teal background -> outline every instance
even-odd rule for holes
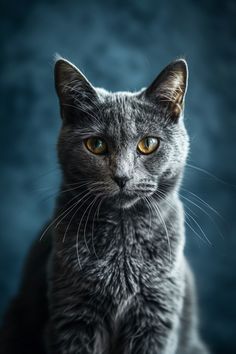
[[[180,56],[185,57],[189,63],[190,75],[189,88],[186,100],[186,123],[191,139],[191,150],[188,163],[197,167],[187,166],[181,195],[186,206],[187,218],[187,239],[186,252],[195,272],[198,286],[202,334],[215,354],[236,354],[236,245],[235,184],[236,170],[235,157],[236,137],[235,95],[236,73],[236,1],[104,1],[28,0],[14,1],[0,1],[0,30],[1,34],[0,53],[0,157],[1,161],[0,190],[1,227],[0,232],[0,316],[2,316],[10,299],[16,291],[26,253],[41,227],[51,216],[60,177],[56,155],[56,141],[60,125],[59,111],[53,83],[53,54],[58,52],[76,64],[94,84],[112,90],[135,90],[148,84],[167,63]]]

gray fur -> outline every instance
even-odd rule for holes
[[[148,88],[135,93],[123,92],[113,93],[94,88],[78,69],[63,59],[59,59],[55,66],[56,88],[59,97],[63,122],[58,144],[59,157],[64,178],[54,217],[53,251],[49,268],[49,288],[50,320],[48,326],[48,352],[58,354],[132,354],[207,354],[207,350],[199,338],[193,280],[191,272],[183,253],[185,239],[183,206],[178,197],[178,191],[189,147],[188,137],[183,120],[184,101],[187,85],[187,66],[185,61],[179,60],[169,65]],[[94,155],[85,148],[83,140],[91,136],[100,136],[107,141],[110,153],[100,156]],[[138,141],[146,135],[160,137],[160,148],[151,155],[140,155],[136,149]],[[115,181],[115,177],[128,179],[123,193]]]

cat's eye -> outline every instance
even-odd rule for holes
[[[146,155],[150,154],[157,150],[157,149],[159,146],[160,142],[158,138],[154,137],[145,137],[141,140],[140,140],[137,146],[137,149],[139,153]]]
[[[84,143],[87,149],[94,154],[101,155],[106,153],[108,149],[107,144],[104,140],[98,137],[93,137],[85,139]]]

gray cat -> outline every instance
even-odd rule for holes
[[[110,93],[102,89],[94,88],[79,70],[69,62],[61,58],[55,64],[55,81],[61,109],[62,125],[58,143],[58,153],[63,175],[63,181],[56,205],[53,222],[45,229],[42,243],[34,247],[26,269],[31,268],[30,274],[40,269],[43,286],[41,295],[32,296],[32,285],[26,276],[22,290],[9,311],[5,323],[4,336],[5,354],[21,353],[17,337],[24,332],[18,328],[18,336],[14,337],[16,351],[7,348],[15,330],[9,329],[11,321],[34,309],[34,318],[40,331],[32,335],[34,353],[43,353],[44,342],[42,338],[46,338],[47,352],[54,354],[207,354],[208,350],[199,338],[193,277],[183,253],[185,238],[183,207],[178,194],[189,146],[189,139],[183,123],[184,100],[187,88],[188,70],[185,60],[178,60],[167,66],[148,88],[135,93],[125,92]],[[24,334],[33,321],[25,320]],[[36,319],[43,310],[43,320]],[[25,347],[22,353],[28,352]]]

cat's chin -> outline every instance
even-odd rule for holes
[[[111,209],[127,209],[131,208],[140,202],[143,202],[144,199],[153,195],[153,191],[152,193],[147,193],[144,195],[138,195],[134,193],[127,191],[121,191],[117,193],[107,197],[107,203]]]
[[[128,209],[130,208],[137,203],[140,199],[140,197],[136,195],[128,194],[124,193],[120,193],[116,195],[114,199],[114,206],[120,209]]]

